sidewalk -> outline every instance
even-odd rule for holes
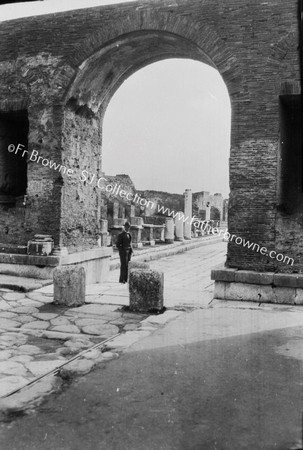
[[[174,242],[171,244],[165,244],[157,245],[153,247],[147,246],[141,248],[135,249],[133,259],[135,261],[148,261],[157,260],[161,258],[178,254],[210,244],[216,241],[222,241],[221,237],[210,235],[206,235],[198,238],[194,238],[190,241]],[[46,280],[34,278],[25,278],[27,277],[0,274],[0,288],[4,288],[24,292],[28,292],[39,289],[44,286],[52,284],[52,279],[46,279]],[[114,270],[119,268],[120,264],[118,251],[114,249],[110,262],[110,270]]]

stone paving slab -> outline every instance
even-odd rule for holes
[[[31,291],[35,289],[41,288],[41,287],[52,283],[52,280],[33,279],[24,277],[9,275],[0,274],[0,289],[7,288],[17,291],[21,291],[26,292]]]
[[[8,394],[13,390],[24,385],[24,381],[29,382],[36,377],[40,367],[45,369],[67,363],[59,372],[68,377],[75,373],[85,373],[93,368],[97,363],[118,357],[119,352],[131,347],[135,343],[146,337],[170,321],[178,320],[184,312],[168,310],[161,315],[152,316],[130,313],[123,305],[128,306],[128,285],[118,284],[119,271],[111,271],[107,282],[86,286],[86,304],[80,307],[68,309],[53,304],[53,285],[48,285],[31,292],[17,292],[7,289],[0,289],[0,361],[11,363],[7,366],[3,366],[3,370],[11,370],[11,375],[0,371],[0,379],[5,381],[2,395]],[[195,251],[184,253],[175,259],[169,258],[151,263],[164,269],[169,303],[163,305],[176,307],[176,293],[178,293],[179,302],[186,303],[187,298],[186,291],[190,288],[191,300],[202,295],[202,287],[210,284],[206,276],[210,268],[209,261],[204,262],[205,255]],[[21,393],[5,398],[0,398],[0,411],[6,408],[14,408],[18,402],[23,405],[32,397],[36,398],[57,388],[59,377],[51,377],[50,381],[40,382],[38,386],[25,389]],[[94,349],[86,353],[82,353],[95,344],[111,337],[119,334],[107,342],[103,348]],[[197,266],[204,281],[199,283],[194,279],[197,275]],[[71,364],[67,361],[80,353],[81,357]],[[214,263],[218,265],[220,254],[214,258]],[[214,248],[206,246],[210,252],[214,254]],[[15,373],[18,367],[22,373]],[[196,302],[195,307],[203,307]]]
[[[39,398],[38,392],[42,394],[52,392],[54,388],[54,383],[48,381],[36,388],[23,388],[26,384],[31,382],[40,376],[68,362],[72,357],[113,336],[120,335],[107,343],[103,350],[99,348],[87,352],[80,358],[66,365],[60,371],[63,377],[76,373],[81,374],[89,372],[98,362],[105,361],[118,357],[117,353],[108,350],[113,349],[120,351],[147,336],[168,320],[172,320],[177,315],[172,311],[168,311],[163,314],[167,318],[160,320],[158,315],[154,321],[146,323],[147,314],[137,314],[128,312],[121,304],[109,304],[99,303],[99,299],[103,294],[97,295],[100,286],[92,287],[91,294],[87,296],[88,304],[75,308],[67,308],[52,304],[53,299],[51,287],[47,285],[46,292],[36,291],[28,293],[9,291],[0,287],[0,411],[6,408],[16,408],[16,397],[20,405],[30,401],[30,397]],[[117,283],[111,283],[113,292],[124,290]],[[24,396],[20,393],[5,397],[13,391],[20,388],[25,391]],[[32,391],[32,397],[27,393]]]

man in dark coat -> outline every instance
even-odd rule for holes
[[[121,264],[120,269],[120,274],[119,283],[126,283],[128,278],[128,264],[131,258],[133,251],[131,243],[131,234],[129,233],[130,225],[127,221],[124,225],[124,229],[118,236],[116,245],[119,251],[120,260]]]

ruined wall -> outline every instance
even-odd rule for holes
[[[68,247],[70,252],[88,249],[96,246],[100,232],[101,206],[101,194],[104,183],[101,168],[101,141],[100,118],[86,107],[75,108],[72,104],[65,111],[62,139],[62,155],[63,164],[70,169],[70,176],[65,176],[62,193],[61,220],[61,245]]]
[[[135,198],[136,190],[133,182],[129,176],[125,174],[119,174],[112,176],[105,174],[104,176],[106,179],[105,183],[108,187],[108,192],[104,189],[102,192],[102,197],[104,200],[104,204],[107,209],[107,215],[103,217],[108,220],[108,228],[110,228],[114,225],[113,217],[114,213],[113,208],[114,201],[119,203],[120,211],[119,218],[122,218],[121,210],[125,209],[125,220],[130,220],[131,216],[131,205],[135,205],[129,200],[125,196],[118,195],[123,191],[130,193],[134,196],[131,198]]]
[[[203,191],[199,192],[193,193],[193,213],[202,219],[205,220],[207,216],[207,211],[209,208],[208,214],[210,214],[210,220],[222,220],[223,216],[223,203],[224,203],[222,195],[223,194],[217,193],[213,195],[208,192],[210,191]]]
[[[28,161],[33,150],[37,151],[38,155],[58,163],[62,162],[61,137],[63,110],[58,99],[61,95],[61,90],[71,75],[70,68],[61,61],[60,57],[55,57],[42,51],[37,50],[35,56],[31,56],[26,52],[22,53],[20,46],[25,44],[27,36],[19,36],[20,40],[10,39],[9,35],[17,29],[9,21],[5,32],[1,23],[0,27],[1,40],[0,87],[0,117],[17,117],[25,114],[27,122],[27,133],[21,132],[18,123],[2,143],[1,150],[1,156],[6,158],[8,140],[16,146],[21,143],[24,149],[28,152],[26,164],[27,168],[26,179],[26,204],[23,205],[23,195],[17,197],[14,204],[0,206],[0,242],[24,245],[37,233],[52,234],[58,246],[60,239],[61,191],[63,181],[60,174],[35,161]],[[15,165],[16,158],[20,157],[20,152],[10,155],[11,162]],[[40,43],[36,36],[34,44],[38,47]]]
[[[223,221],[227,221],[228,217],[228,199],[224,199],[223,202],[223,215],[222,219]]]
[[[143,191],[141,190],[137,192],[141,195],[140,196],[154,203],[155,207],[147,211],[142,211],[142,214],[151,215],[158,214],[159,210],[162,206],[176,212],[179,211],[184,211],[184,198],[183,194],[170,193],[162,191],[150,190],[145,190]],[[145,213],[148,212],[148,214]]]

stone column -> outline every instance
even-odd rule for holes
[[[210,215],[211,207],[210,202],[206,202],[206,215],[205,220],[209,221],[210,219]]]
[[[133,248],[142,248],[143,246],[141,235],[143,228],[142,226],[135,225],[131,225],[130,230],[130,231],[132,238],[132,244]]]
[[[118,225],[119,209],[119,202],[115,201],[113,203],[113,225],[116,226]]]
[[[189,218],[188,219],[184,224],[184,237],[187,241],[191,239],[191,228],[192,208],[192,193],[191,189],[186,189],[184,195],[184,216]]]
[[[101,227],[100,233],[101,243],[100,241],[101,246],[107,246],[107,238],[109,233],[108,232],[108,221],[103,219],[101,219],[100,224],[100,229]]]
[[[130,205],[130,217],[131,219],[135,217],[135,205]]]
[[[184,239],[184,227],[183,216],[183,212],[179,211],[176,216],[174,220],[175,220],[175,237],[176,241],[183,241]]]
[[[174,242],[174,221],[172,217],[166,217],[165,226],[165,242],[170,244]]]

